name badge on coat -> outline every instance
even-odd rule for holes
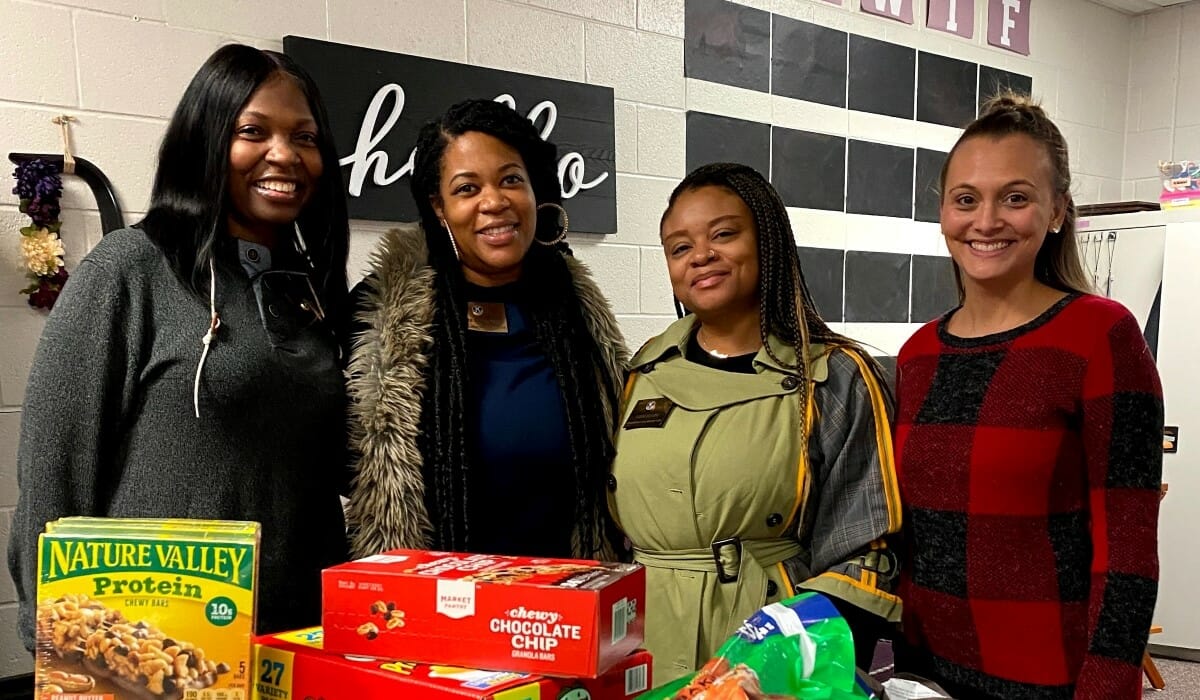
[[[671,400],[665,397],[655,397],[657,398],[644,399],[636,402],[630,415],[624,425],[624,429],[651,428],[660,428],[664,426],[669,415],[675,406]]]
[[[506,311],[504,304],[495,302],[472,302],[467,303],[467,322],[468,330],[486,333],[506,334],[508,330]]]

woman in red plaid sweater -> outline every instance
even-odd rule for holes
[[[1135,318],[1120,304],[1092,294],[1077,253],[1066,141],[1042,109],[1021,96],[1005,95],[991,101],[954,146],[941,173],[941,227],[954,264],[962,305],[919,330],[902,348],[898,362],[897,461],[909,548],[901,581],[906,644],[898,654],[898,669],[914,671],[943,683],[956,698],[1051,699],[1141,698],[1140,667],[1157,592],[1157,526],[1163,415],[1161,388],[1154,361]]]

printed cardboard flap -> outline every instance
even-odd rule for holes
[[[601,562],[594,560],[580,560],[473,554],[397,549],[329,568],[325,572],[342,573],[365,573],[402,576],[427,577],[485,584],[501,584],[512,586],[548,587],[581,590],[601,590],[640,569],[639,564]]]
[[[44,531],[49,534],[88,534],[101,533],[114,534],[118,532],[147,533],[158,535],[170,534],[181,537],[206,540],[211,539],[232,539],[236,541],[258,540],[261,528],[257,521],[218,521],[174,518],[108,518],[85,516],[71,516],[48,522]]]

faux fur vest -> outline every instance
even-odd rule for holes
[[[429,548],[432,525],[424,500],[423,458],[418,447],[421,408],[432,344],[432,324],[435,306],[434,278],[422,229],[416,224],[387,231],[372,258],[367,292],[355,315],[363,330],[354,338],[348,373],[348,392],[350,399],[350,440],[356,459],[347,516],[353,557],[358,558],[394,548]],[[596,380],[608,425],[613,425],[617,409],[611,397],[619,397],[629,356],[612,312],[584,264],[566,255],[585,323],[596,342],[601,361],[596,369]],[[576,531],[572,542],[579,557],[579,537]],[[594,533],[597,542],[604,542],[603,533]],[[605,499],[600,497],[598,506],[603,510]]]

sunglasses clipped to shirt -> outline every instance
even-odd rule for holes
[[[260,272],[251,278],[263,323],[269,328],[279,319],[290,320],[297,326],[306,327],[325,320],[325,313],[310,277],[307,273],[281,269]]]

